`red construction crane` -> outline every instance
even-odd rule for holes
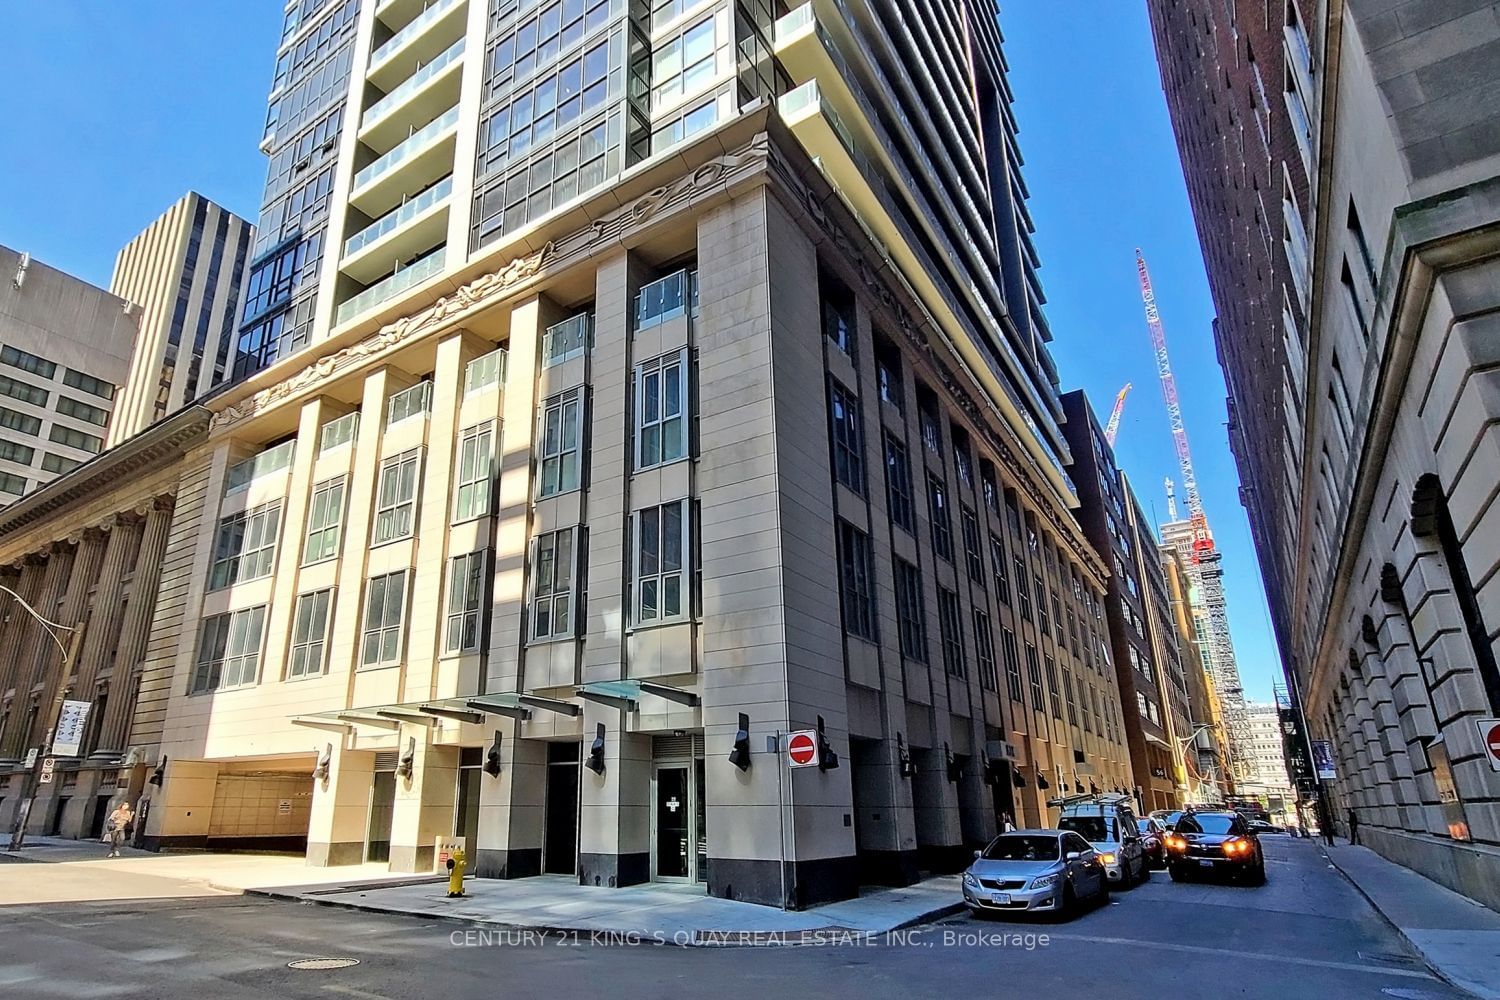
[[[1105,431],[1105,438],[1108,445],[1112,448],[1116,440],[1127,395],[1132,387],[1132,383],[1127,383],[1118,394]]]
[[[1148,270],[1142,251],[1138,248],[1136,252],[1138,275],[1148,324],[1181,472],[1188,511],[1193,534],[1194,557],[1199,559],[1215,550],[1213,539],[1204,512],[1193,468],[1189,445],[1167,349],[1165,335]]]

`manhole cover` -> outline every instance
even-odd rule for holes
[[[288,968],[299,970],[330,970],[348,968],[359,964],[359,960],[351,958],[314,958],[295,961],[288,963]]]

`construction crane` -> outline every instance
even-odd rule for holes
[[[1133,386],[1127,382],[1117,395],[1105,432],[1105,438],[1108,445],[1112,448],[1115,443],[1127,395]]]
[[[1203,508],[1193,467],[1184,421],[1181,413],[1175,379],[1171,369],[1164,332],[1149,273],[1142,251],[1138,248],[1136,252],[1137,269],[1149,329],[1182,477],[1186,503],[1193,534],[1193,551],[1195,560],[1214,552],[1214,544]]]
[[[1174,522],[1177,520],[1177,509],[1175,493],[1175,487],[1172,479],[1168,476],[1165,480],[1165,486],[1168,514],[1168,520]]]

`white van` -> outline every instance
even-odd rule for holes
[[[1048,805],[1060,809],[1061,814],[1057,824],[1058,829],[1078,833],[1095,848],[1104,864],[1110,882],[1127,888],[1149,879],[1149,867],[1130,796],[1113,793],[1092,795],[1077,795],[1049,800]]]

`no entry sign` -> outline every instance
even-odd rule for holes
[[[1491,767],[1495,771],[1500,772],[1500,719],[1476,719],[1479,731],[1481,746],[1485,751]]]
[[[816,766],[818,762],[818,747],[815,730],[805,730],[790,733],[787,742],[787,758],[790,767],[794,768]]]

